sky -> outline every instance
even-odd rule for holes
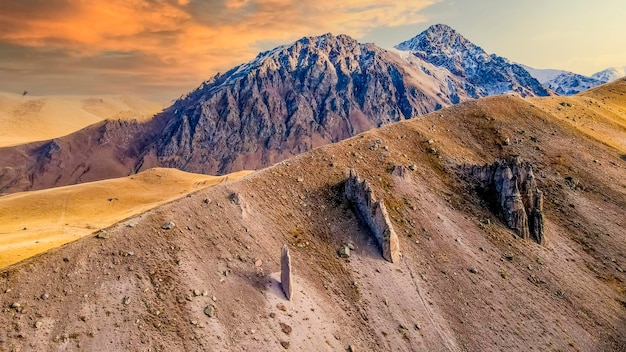
[[[363,42],[372,42],[387,48],[415,36],[432,24],[445,23],[488,52],[537,68],[557,68],[588,75],[609,67],[626,65],[626,2],[621,0],[384,0],[47,0],[0,0],[0,90],[16,93],[27,91],[32,95],[92,95],[117,94],[134,95],[167,103],[191,90],[217,73],[253,59],[257,53],[308,36],[320,35],[328,32],[347,34]]]

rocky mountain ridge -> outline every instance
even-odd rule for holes
[[[560,95],[570,96],[597,86],[607,83],[607,82],[598,80],[593,78],[569,72],[565,72],[557,76],[544,84]]]
[[[495,54],[489,55],[483,49],[471,42],[449,26],[437,23],[415,37],[397,45],[396,49],[409,51],[422,60],[438,66],[447,68],[451,73],[466,80],[466,88],[474,98],[513,92],[523,96],[546,96],[551,94],[521,66]]]
[[[5,168],[0,178],[0,193],[59,186],[111,177],[124,176],[153,167],[171,167],[191,172],[210,174],[223,174],[238,170],[262,168],[324,144],[336,142],[373,128],[422,115],[469,99],[511,90],[525,96],[548,94],[524,70],[500,57],[490,56],[448,27],[440,25],[432,27],[421,35],[432,43],[431,57],[426,60],[406,51],[385,50],[373,44],[362,44],[348,36],[327,34],[316,37],[308,37],[260,54],[252,61],[215,76],[184,96],[149,122],[139,123],[108,121],[57,140],[0,150],[0,163]],[[435,40],[440,31],[449,34]],[[448,45],[443,45],[443,39],[455,42]],[[459,63],[459,57],[468,59]]]
[[[596,73],[590,76],[587,76],[564,70],[546,69],[535,69],[529,66],[521,65],[526,70],[542,84],[552,90],[557,94],[566,96],[573,95],[592,88],[607,83],[612,82],[626,75],[626,68],[614,67]]]
[[[593,78],[606,83],[611,82],[626,76],[626,65],[621,67],[613,67],[602,70],[590,76]]]
[[[440,91],[430,93],[422,83],[411,79],[412,66],[393,54],[372,44],[362,44],[345,35],[326,34],[321,36],[303,38],[293,44],[262,53],[252,62],[236,67],[226,73],[217,75],[172,105],[174,115],[164,132],[164,138],[153,146],[159,159],[166,165],[206,173],[223,173],[236,167],[247,168],[262,167],[326,143],[338,141],[371,128],[421,115],[452,103],[451,99]],[[454,91],[463,91],[460,83],[453,83],[459,88]]]

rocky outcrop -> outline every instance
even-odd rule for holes
[[[389,219],[387,211],[383,201],[378,201],[375,197],[371,188],[368,182],[362,179],[351,169],[349,176],[345,183],[344,195],[352,204],[358,217],[365,223],[375,237],[382,250],[383,258],[390,262],[395,263],[399,262],[399,244],[398,237]]]
[[[479,187],[486,198],[496,209],[503,221],[522,238],[529,238],[542,245],[544,241],[543,228],[543,192],[538,187],[530,163],[526,162],[521,162],[517,156],[513,156],[504,161],[499,161],[491,165],[477,166],[463,166],[464,173],[479,183]]]
[[[284,293],[287,299],[291,301],[292,295],[292,280],[291,263],[291,259],[288,247],[285,245],[283,245],[281,253],[281,286]]]

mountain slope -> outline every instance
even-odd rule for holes
[[[564,72],[544,84],[547,86],[558,94],[567,96],[576,94],[589,89],[605,83],[607,83],[593,78],[570,72]]]
[[[411,52],[419,58],[437,66],[445,67],[456,76],[464,78],[467,82],[466,88],[474,98],[511,92],[515,92],[523,96],[546,96],[550,93],[521,66],[510,62],[506,59],[493,54],[489,55],[481,48],[471,42],[447,25],[439,24],[430,27],[415,37],[397,45],[397,49]]]
[[[158,113],[164,107],[157,103],[146,101],[140,98],[124,96],[104,96],[100,97],[80,96],[26,96],[0,92],[0,147],[10,146],[55,138],[63,136],[105,119],[135,119],[143,121]]]
[[[0,198],[0,217],[3,221],[0,225],[0,269],[34,255],[88,235],[99,229],[110,226],[115,223],[196,191],[225,181],[240,178],[250,172],[242,172],[221,177],[185,173],[174,169],[151,169],[133,176],[30,192],[17,193]]]
[[[554,69],[536,69],[522,64],[518,64],[521,66],[533,77],[537,79],[542,85],[552,80],[563,73],[567,73],[569,71]]]
[[[339,350],[458,351],[544,350],[619,351],[626,349],[626,234],[623,224],[626,195],[625,163],[620,151],[584,133],[529,101],[507,95],[463,103],[414,120],[385,126],[334,145],[328,145],[256,173],[240,181],[222,184],[146,213],[131,229],[121,224],[108,230],[109,239],[86,238],[5,269],[0,274],[0,325],[0,349],[67,350],[258,350],[335,351]],[[531,163],[544,197],[545,246],[517,238],[490,210],[489,202],[461,171],[463,165],[482,165],[513,154]],[[401,261],[397,264],[387,263],[341,192],[350,167],[368,182],[377,198],[383,200],[400,241]],[[284,243],[290,249],[294,271],[294,299],[287,302],[278,285],[280,249]],[[337,257],[337,249],[347,242],[355,245],[350,258]],[[619,98],[624,87],[610,85],[601,87]],[[177,223],[172,231],[160,228],[167,220]],[[616,130],[616,134],[626,141],[626,131]],[[549,98],[552,109],[562,106]],[[404,172],[391,171],[403,165]]]
[[[605,82],[612,82],[616,80],[626,76],[626,66],[621,67],[613,67],[596,73],[591,76],[593,78]]]
[[[238,170],[264,167],[320,145],[341,140],[374,127],[420,115],[469,98],[463,82],[446,70],[412,57],[405,57],[369,44],[360,44],[350,37],[328,35],[304,38],[291,45],[260,54],[255,60],[214,77],[151,120],[144,123],[113,121],[96,124],[71,136],[47,142],[0,150],[0,165],[5,166],[0,178],[0,193],[44,188],[128,175],[150,167],[174,167],[196,173],[221,174]]]
[[[612,83],[593,88],[569,97],[552,97],[539,99],[535,98],[531,99],[534,104],[556,118],[570,125],[580,132],[593,138],[599,142],[608,145],[626,155],[626,139],[622,136],[626,129],[626,86],[626,79],[621,79]]]

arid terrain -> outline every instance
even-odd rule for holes
[[[412,120],[392,124],[313,150],[236,180],[204,189],[116,224],[100,232],[4,268],[0,276],[0,351],[22,350],[195,351],[275,351],[279,350],[314,351],[626,351],[626,151],[626,80],[621,80],[576,96],[522,99],[508,94],[465,102]],[[467,165],[487,165],[514,155],[531,164],[539,188],[543,193],[543,246],[518,236],[505,225],[489,197],[465,171]],[[394,264],[383,260],[380,249],[343,194],[343,190],[350,168],[369,183],[376,198],[383,200],[399,239],[400,261]],[[295,281],[292,301],[286,299],[279,286],[280,254],[284,243],[290,250]],[[338,255],[338,250],[348,244],[354,248],[348,257]]]
[[[75,240],[125,219],[138,215],[150,209],[186,195],[194,191],[206,188],[225,181],[237,179],[249,173],[244,171],[226,176],[212,176],[192,174],[173,169],[151,169],[132,176],[37,191],[16,193],[0,198],[0,266],[2,268],[34,255]]]
[[[161,104],[130,96],[42,96],[20,95],[4,92],[0,93],[0,147],[5,147],[46,140],[63,136],[72,133],[97,122],[107,119],[116,120],[136,120],[145,121],[163,109]]]

